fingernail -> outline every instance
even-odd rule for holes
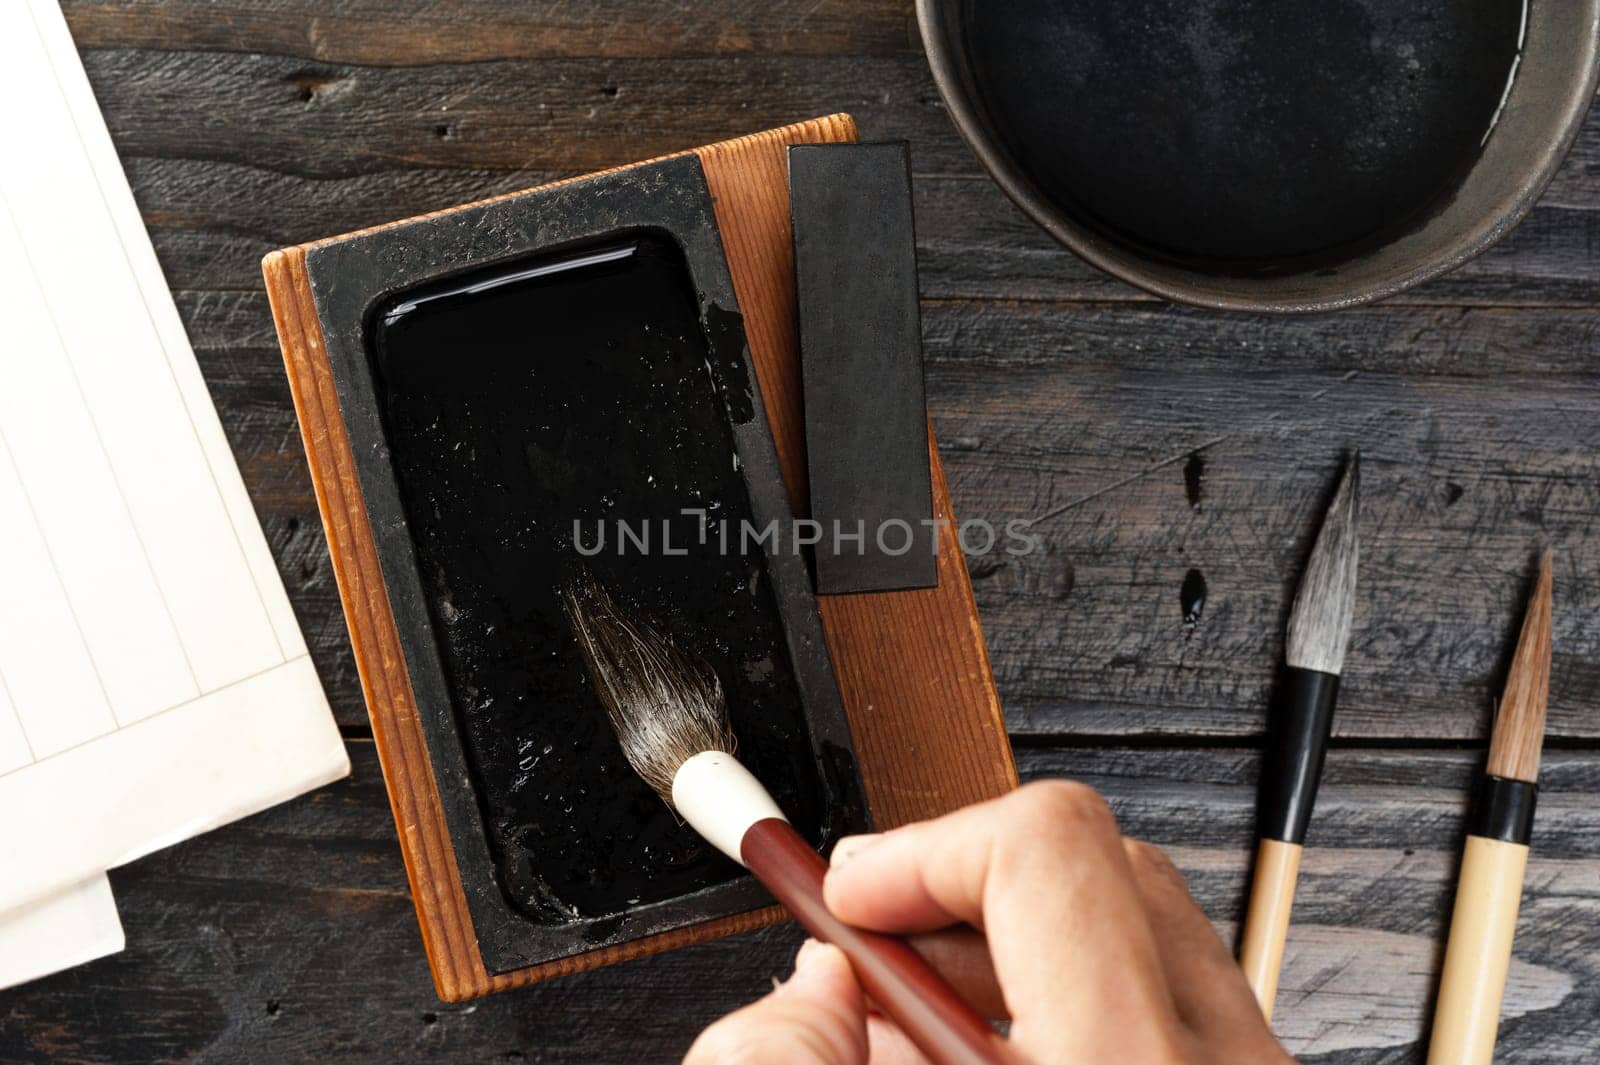
[[[836,843],[830,858],[830,865],[839,865],[853,857],[859,855],[882,839],[882,833],[869,833],[843,837]]]
[[[807,938],[800,947],[795,957],[795,967],[797,971],[814,959],[823,946],[820,942],[812,938]]]
[[[778,990],[785,992],[808,987],[816,977],[816,957],[822,949],[822,945],[808,939],[796,954],[794,971]]]

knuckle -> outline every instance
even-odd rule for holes
[[[1210,1056],[1202,1053],[1202,1048],[1197,1045],[1194,1036],[1180,1028],[1168,1028],[1159,1034],[1149,1060],[1161,1065],[1200,1065],[1210,1060]]]
[[[786,999],[781,990],[716,1022],[702,1032],[684,1056],[683,1065],[798,1065],[802,1063],[829,1063],[857,1059],[850,1012],[824,1003]]]
[[[760,1055],[760,1045],[743,1026],[728,1020],[722,1020],[705,1029],[694,1041],[683,1060],[683,1065],[759,1065],[763,1060]]]
[[[1129,861],[1137,875],[1148,876],[1179,884],[1183,883],[1183,876],[1171,859],[1161,848],[1142,840],[1125,840],[1125,847]]]
[[[1202,1059],[1189,1047],[1174,1040],[1157,1052],[1157,1061],[1164,1065],[1200,1065]]]
[[[1098,828],[1115,825],[1115,819],[1105,799],[1094,789],[1077,781],[1063,780],[1047,780],[1027,784],[1015,793],[1017,807],[1030,824],[1037,823],[1058,827],[1064,824],[1075,824]]]

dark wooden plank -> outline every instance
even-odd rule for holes
[[[198,183],[222,192],[308,175],[320,180],[392,174],[402,189],[415,181],[406,171],[448,169],[452,174],[430,180],[456,192],[431,207],[481,195],[481,171],[520,173],[503,190],[841,108],[856,113],[866,137],[911,137],[917,171],[925,293],[942,296],[1044,299],[1146,299],[1057,248],[990,185],[949,125],[915,40],[909,5],[877,0],[856,10],[832,1],[804,11],[746,3],[693,7],[670,19],[630,17],[628,11],[555,2],[411,5],[395,0],[316,5],[290,0],[218,8],[188,0],[168,4],[74,3],[68,9],[124,157],[181,161],[199,173],[177,182],[171,200]],[[1599,284],[1587,264],[1596,228],[1600,132],[1588,129],[1529,222],[1481,259],[1397,299],[1401,303],[1565,305],[1595,301]],[[195,236],[226,244],[241,224],[226,206],[207,215]],[[328,222],[261,240],[258,250],[344,229],[348,221]],[[136,190],[159,231],[166,227],[163,190],[136,181]],[[250,254],[233,258],[228,284],[249,287]],[[390,200],[359,220],[365,225],[411,212]],[[245,211],[270,209],[274,198],[224,197]],[[218,265],[217,258],[197,249],[196,265]],[[269,173],[251,179],[236,170],[262,167]]]
[[[1473,739],[1484,737],[1533,551],[1546,542],[1558,548],[1556,666],[1550,729],[1564,738],[1600,737],[1591,697],[1600,681],[1600,546],[1588,531],[1600,503],[1600,312],[1383,308],[1303,319],[1263,319],[1139,305],[1078,307],[933,301],[924,307],[929,395],[961,518],[1001,523],[1067,508],[1034,526],[1046,549],[1033,557],[972,559],[984,624],[1013,729],[1023,733],[1250,735],[1260,731],[1290,587],[1342,447],[1360,445],[1366,456],[1362,599],[1338,725],[1342,736]],[[245,293],[181,293],[179,303],[341,721],[358,726],[364,719],[264,297]],[[1206,574],[1210,597],[1199,625],[1184,627],[1177,590],[1191,566]],[[1200,508],[1187,503],[1183,468],[1194,450],[1207,465]]]
[[[928,146],[916,156],[920,167],[971,169],[970,157],[947,123],[921,56],[740,54],[661,58],[566,58],[430,64],[399,68],[313,63],[276,53],[86,49],[84,62],[119,150],[125,156],[179,157],[238,163],[325,178],[417,167],[528,169],[575,173],[619,165],[840,110]]]
[[[209,2],[205,0],[169,0],[159,5],[130,0],[65,0],[63,6],[75,38],[86,47],[141,47],[164,50],[268,51],[327,62],[391,65],[578,56],[651,57],[752,52],[812,54],[847,53],[904,53],[917,51],[915,26],[906,0],[823,0],[797,6],[758,0],[726,0],[717,4],[681,4],[667,11],[653,5],[592,4],[570,0],[498,0],[420,4],[410,0],[340,0],[318,3],[295,0]]]
[[[924,297],[1068,301],[1153,300],[1154,298],[1113,278],[1062,249],[986,180],[975,175],[923,174],[917,182],[919,257]],[[1483,305],[1570,306],[1600,302],[1600,279],[1593,268],[1593,248],[1600,239],[1600,208],[1592,195],[1598,187],[1590,177],[1577,196],[1566,196],[1573,181],[1547,195],[1516,230],[1481,256],[1444,277],[1397,296],[1388,305],[1468,304]],[[1576,154],[1567,161],[1561,173],[1576,179],[1596,169],[1596,155]]]
[[[127,157],[126,169],[156,244],[169,284],[184,291],[262,291],[260,260],[275,249],[533,187],[568,175],[568,171],[415,168],[322,178],[275,171],[247,164],[160,157]]]
[[[1258,731],[1290,582],[1340,445],[1367,447],[1367,599],[1340,722],[1342,736],[1482,739],[1536,541],[1562,548],[1553,726],[1566,743],[1593,742],[1596,671],[1595,474],[1595,222],[1600,205],[1600,125],[1592,122],[1529,221],[1484,257],[1384,308],[1288,324],[1127,305],[1145,298],[1057,249],[987,182],[946,122],[915,42],[908,0],[778,5],[737,0],[671,9],[540,0],[262,0],[67,0],[67,10],[232,440],[341,722],[359,731],[365,718],[258,275],[259,255],[280,246],[842,107],[856,111],[865,138],[912,138],[932,403],[961,516],[999,519],[1083,500],[1042,526],[1048,551],[1017,565],[973,564],[1010,722],[1035,744],[1054,733],[1247,739]],[[354,780],[115,873],[130,936],[129,953],[0,997],[0,1061],[623,1061],[671,1059],[706,1020],[752,995],[784,965],[794,932],[775,929],[452,1009],[434,1001],[370,744],[357,743]],[[1300,899],[1279,1025],[1314,1062],[1409,1062],[1440,945],[1471,752],[1334,752]],[[1518,1060],[1589,1060],[1597,1055],[1595,754],[1551,756],[1519,946],[1505,1055]],[[1214,918],[1226,923],[1242,906],[1254,755],[1250,750],[1024,749],[1025,772],[1082,774],[1108,791],[1129,829],[1171,845]],[[1177,621],[1177,587],[1191,564],[1206,570],[1212,598],[1192,636]],[[1182,473],[1189,449],[1211,442],[1201,509],[1188,510]],[[1450,304],[1544,306],[1541,313],[1466,312]]]
[[[1557,736],[1594,738],[1600,731],[1592,703],[1600,679],[1594,514],[1600,511],[1600,380],[1592,371],[1600,316],[1591,311],[1373,309],[1320,318],[1266,319],[1165,308],[954,303],[933,305],[925,313],[930,401],[951,472],[956,512],[965,518],[1032,520],[1045,550],[1020,559],[997,556],[973,566],[995,667],[1013,730],[1023,733],[1254,734],[1260,730],[1293,583],[1344,447],[1363,449],[1362,569],[1354,635],[1336,729],[1344,737],[1484,737],[1534,553],[1547,544],[1557,551],[1556,659],[1550,730]],[[1202,571],[1210,591],[1200,623],[1185,625],[1179,591],[1190,568]],[[1185,467],[1195,453],[1206,468],[1198,507],[1186,498]]]
[[[171,283],[177,288],[259,290],[259,258],[273,248],[541,184],[567,173],[562,170],[465,168],[426,166],[370,171],[342,177],[313,177],[236,162],[139,155],[126,158],[129,174]],[[923,174],[915,182],[921,285],[925,298],[1128,301],[1150,299],[1064,251],[1007,201],[999,189],[980,176]],[[1600,301],[1600,282],[1591,266],[1590,249],[1600,238],[1600,204],[1552,202],[1553,193],[1513,233],[1483,256],[1450,275],[1396,299],[1395,303],[1575,306]],[[1562,173],[1600,166],[1574,156]],[[897,135],[891,127],[867,131],[872,137]],[[912,146],[919,160],[923,141]]]
[[[0,1060],[23,1063],[191,1060],[290,1063],[517,1061],[608,1063],[674,1060],[703,1024],[761,992],[785,967],[798,935],[786,925],[453,1007],[434,999],[371,744],[356,743],[352,779],[113,873],[130,945],[125,954],[0,995]],[[1414,1060],[1446,916],[1472,755],[1457,752],[1334,752],[1303,874],[1280,1008],[1279,1029],[1308,1063],[1338,1065]],[[1502,1045],[1507,1060],[1586,1060],[1600,1051],[1600,818],[1591,797],[1600,784],[1600,755],[1558,753],[1549,758]],[[1076,775],[1106,790],[1127,832],[1169,845],[1201,902],[1226,933],[1244,898],[1254,758],[1247,753],[1110,750],[1028,750],[1021,758],[1028,775]]]

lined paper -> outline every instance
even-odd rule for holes
[[[0,400],[0,870],[0,941],[31,903],[35,920],[48,897],[69,922],[111,897],[93,885],[104,870],[348,774],[348,761],[307,650],[56,0],[0,3],[0,91],[27,104],[9,115],[8,140],[27,149],[0,156],[0,293],[5,293]]]

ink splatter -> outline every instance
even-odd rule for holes
[[[1187,572],[1180,590],[1180,604],[1182,609],[1183,623],[1186,629],[1193,630],[1200,620],[1203,614],[1207,593],[1207,583],[1200,569],[1191,568]]]
[[[1191,508],[1199,509],[1202,496],[1205,467],[1205,460],[1200,452],[1196,451],[1190,455],[1184,469],[1185,488],[1187,499]]]
[[[1075,586],[1076,577],[1075,568],[1070,561],[1062,560],[1054,592],[1054,598],[1064,598],[1071,594]]]
[[[746,337],[741,313],[728,310],[709,302],[702,311],[704,326],[711,348],[708,361],[733,421],[740,424],[749,422],[753,416],[754,399],[745,359]]]

